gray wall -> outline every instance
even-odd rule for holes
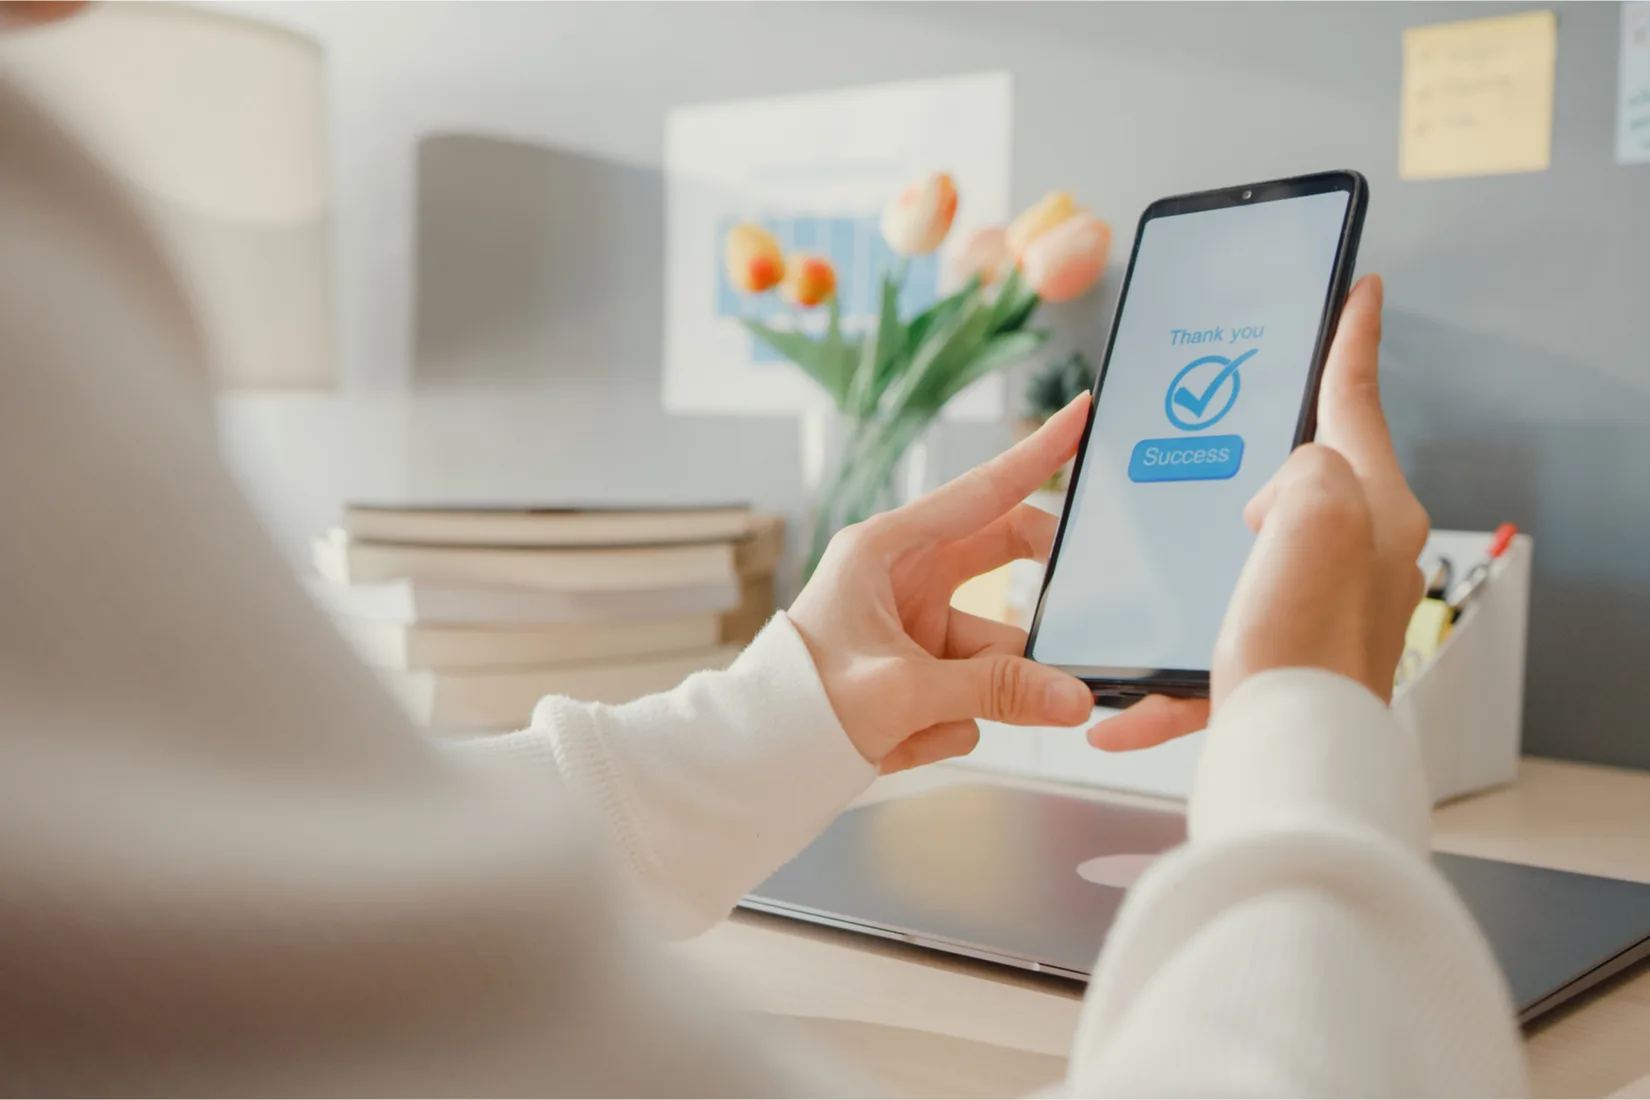
[[[225,436],[278,534],[292,546],[349,495],[396,493],[644,499],[744,498],[782,509],[797,505],[796,426],[781,419],[668,418],[658,410],[661,191],[657,174],[666,108],[674,103],[1006,68],[1016,74],[1015,197],[1026,202],[1054,185],[1075,188],[1126,236],[1141,207],[1165,193],[1336,166],[1362,169],[1373,188],[1361,266],[1388,277],[1385,397],[1408,472],[1438,526],[1487,527],[1510,518],[1535,534],[1537,551],[1525,746],[1538,753],[1650,767],[1650,546],[1650,168],[1611,162],[1617,5],[1560,5],[1554,165],[1549,172],[1498,178],[1404,184],[1395,178],[1400,33],[1405,26],[1527,7],[1508,4],[1010,4],[238,5],[242,10],[317,34],[330,53],[337,160],[341,337],[350,393],[336,398],[237,398],[225,405]],[[549,238],[580,245],[530,268],[546,287],[541,313],[488,342],[422,333],[441,383],[409,385],[415,356],[413,232],[420,141],[431,132],[480,132],[551,149],[558,163],[544,170]],[[949,474],[1002,444],[1005,429],[946,427],[935,446],[939,473]],[[1109,315],[1109,299],[1064,312],[1062,328],[1097,346]]]

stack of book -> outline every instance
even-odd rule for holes
[[[396,507],[349,505],[341,526],[313,540],[313,591],[360,654],[376,668],[416,721],[447,733],[481,732],[523,727],[538,699],[553,694],[613,704],[671,688],[694,671],[725,667],[774,611],[774,576],[783,552],[783,520],[738,507],[659,509],[572,509],[423,506]]]

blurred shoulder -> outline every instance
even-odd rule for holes
[[[204,356],[200,334],[187,299],[165,254],[120,186],[20,87],[0,76],[0,235],[7,243],[0,251],[0,335],[6,360],[48,366],[64,360],[102,362],[107,369],[117,360],[150,359],[165,363],[164,372],[202,400],[206,397]],[[150,354],[126,355],[139,346]]]

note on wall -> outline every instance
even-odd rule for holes
[[[1620,59],[1616,157],[1619,163],[1650,163],[1650,0],[1636,0],[1622,5],[1621,51]]]
[[[1398,173],[1402,179],[1430,179],[1545,170],[1550,165],[1557,19],[1552,11],[1535,12],[1410,28],[1404,32],[1404,72]]]

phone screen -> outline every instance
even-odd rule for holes
[[[1352,203],[1350,190],[1331,191],[1150,216],[1142,224],[1093,415],[1029,650],[1034,659],[1093,677],[1145,677],[1167,670],[1207,672],[1221,620],[1254,538],[1241,515],[1246,503],[1283,463],[1296,441]]]

